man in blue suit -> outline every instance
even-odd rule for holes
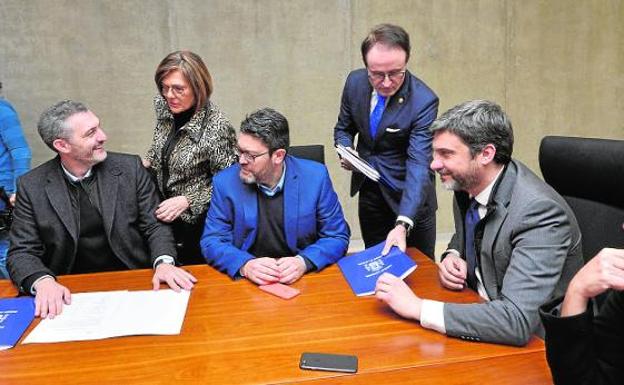
[[[357,150],[360,156],[371,164],[387,182],[379,184],[354,171],[351,182],[351,196],[359,192],[358,211],[363,240],[367,248],[387,239],[385,253],[393,244],[404,250],[406,246],[414,246],[433,258],[435,242],[435,212],[437,208],[433,173],[429,168],[432,138],[428,128],[437,116],[438,99],[434,92],[406,69],[410,53],[409,36],[403,28],[388,24],[382,24],[373,28],[361,45],[362,57],[366,68],[355,70],[349,74],[343,92],[340,113],[334,131],[335,142],[348,148],[354,146],[354,138],[358,137]],[[341,166],[349,171],[354,169],[345,159],[341,159]]]
[[[275,110],[264,108],[251,114],[242,122],[238,140],[239,162],[217,174],[213,180],[213,190],[210,207],[200,244],[202,252],[208,263],[233,278],[244,277],[260,285],[278,282],[288,284],[295,282],[306,272],[319,270],[341,258],[347,250],[350,232],[326,168],[318,162],[300,159],[287,155],[289,144],[289,132],[287,119]]]

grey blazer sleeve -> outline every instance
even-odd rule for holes
[[[498,277],[497,281],[502,283],[497,297],[486,303],[478,304],[457,304],[445,303],[444,308],[445,327],[448,335],[470,340],[490,342],[520,346],[525,345],[540,324],[538,308],[550,298],[558,281],[571,244],[570,222],[563,208],[553,200],[544,198],[523,203],[522,215],[515,218],[508,217],[506,221],[514,221],[510,231],[501,229],[493,249],[492,262],[510,259],[502,280]]]

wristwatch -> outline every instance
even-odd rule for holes
[[[407,222],[400,219],[399,219],[395,221],[395,227],[399,225],[403,226],[406,230],[406,236],[408,236],[411,230],[412,226],[408,223]]]
[[[160,265],[160,264],[164,263],[172,265],[176,266],[175,265],[175,259],[172,257],[167,255],[163,255],[156,261],[154,265],[154,269]]]

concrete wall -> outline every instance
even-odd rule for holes
[[[237,126],[247,112],[266,105],[282,111],[291,122],[293,144],[325,143],[328,166],[354,232],[354,239],[359,237],[356,200],[348,197],[348,175],[340,170],[331,149],[333,128],[338,113],[340,94],[348,71],[361,66],[359,44],[372,25],[387,21],[404,26],[411,35],[413,50],[409,68],[431,86],[441,98],[440,112],[468,99],[485,98],[499,102],[510,115],[515,128],[516,144],[514,155],[538,172],[537,151],[542,136],[553,134],[624,139],[624,0],[412,0],[394,1],[372,0],[186,0],[182,1],[146,0],[0,0],[0,78],[4,83],[4,94],[20,112],[23,124],[34,153],[34,166],[53,156],[36,134],[36,122],[43,109],[62,98],[73,98],[87,102],[103,121],[111,150],[143,154],[149,144],[154,121],[151,100],[156,90],[152,79],[155,66],[169,51],[189,48],[202,56],[214,77],[216,89],[213,99]],[[439,190],[438,232],[443,235],[452,231],[451,193]]]

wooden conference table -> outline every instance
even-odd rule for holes
[[[402,319],[373,297],[355,297],[336,265],[316,274],[309,274],[293,285],[303,291],[299,296],[287,301],[265,293],[246,280],[235,281],[207,266],[187,267],[199,280],[192,293],[181,334],[176,336],[135,336],[93,341],[20,345],[0,353],[0,384],[197,384],[437,384],[548,384],[552,382],[545,358],[543,341],[534,337],[526,347],[520,348],[464,341],[424,329],[416,323]],[[59,277],[59,281],[75,292],[128,289],[133,290],[150,290],[151,270],[132,271]],[[410,250],[410,254],[420,265],[406,280],[417,293],[428,298],[458,302],[473,302],[479,299],[472,291],[453,292],[440,288],[437,277],[437,266],[416,250]],[[356,375],[300,370],[298,364],[301,352],[319,352],[353,354],[359,358],[359,370]],[[16,296],[15,289],[6,281],[0,281],[0,297]]]

